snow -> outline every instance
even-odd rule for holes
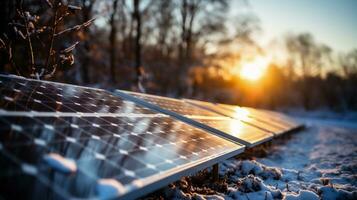
[[[319,196],[316,194],[310,191],[306,190],[302,190],[297,194],[287,194],[284,198],[284,200],[319,200]]]
[[[200,184],[194,184],[188,180],[197,179],[201,174],[180,181],[165,188],[163,192],[156,194],[166,199],[242,199],[250,200],[259,199],[263,200],[276,199],[294,200],[315,199],[329,200],[336,199],[357,199],[357,121],[339,120],[332,119],[332,117],[320,119],[313,116],[297,118],[309,125],[306,129],[302,131],[294,133],[288,138],[280,138],[274,140],[272,145],[267,150],[267,154],[262,157],[248,157],[248,159],[233,158],[220,163],[220,167],[219,174],[221,178],[220,188],[225,188],[218,190],[216,185],[208,184],[204,181]]]

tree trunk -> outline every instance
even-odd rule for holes
[[[0,18],[3,20],[0,20],[0,36],[3,37],[2,33],[7,33],[9,28],[8,24],[14,15],[15,15],[16,1],[10,0],[1,0],[0,3]],[[0,51],[0,72],[4,72],[5,70],[5,65],[9,63],[10,63],[8,53],[3,51]],[[13,71],[11,72],[16,72],[15,69],[10,69]]]
[[[184,52],[186,40],[186,30],[187,12],[187,0],[183,0],[182,8],[181,13],[182,17],[181,32],[181,42],[179,46],[179,61],[180,65],[184,64],[184,58],[185,52]],[[182,67],[181,65],[180,67]]]
[[[141,0],[134,0],[134,11],[133,16],[136,22],[136,27],[135,46],[135,63],[134,68],[135,66],[136,76],[135,81],[138,86],[139,86],[142,73],[141,66],[141,41],[140,43],[141,37],[141,17],[139,9],[140,1]]]
[[[114,0],[113,3],[113,10],[110,19],[110,27],[111,27],[109,39],[110,45],[110,66],[111,80],[113,83],[114,84],[117,82],[116,77],[116,39],[117,31],[115,21],[115,16],[116,16],[118,0]]]
[[[83,58],[84,58],[81,63],[80,70],[81,75],[81,79],[83,83],[88,83],[90,82],[89,73],[89,67],[90,59],[91,59],[89,55],[91,50],[90,48],[89,39],[90,41],[89,35],[90,37],[89,30],[90,29],[84,29],[83,31],[85,38],[84,42],[83,40],[84,51],[82,52],[83,54]],[[86,1],[84,0],[82,0],[82,13],[83,17],[82,22],[83,23],[89,20],[90,20],[91,17],[92,7],[94,3],[94,1],[93,1],[89,3],[91,4],[86,6]]]

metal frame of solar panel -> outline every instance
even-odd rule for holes
[[[134,101],[149,108],[174,117],[187,123],[189,123],[195,126],[212,132],[245,145],[248,147],[252,147],[273,139],[273,134],[270,132],[250,125],[238,119],[233,119],[193,105],[188,103],[183,100],[176,99],[147,94],[118,90],[114,93],[126,99]]]
[[[252,115],[253,110],[259,113],[259,109],[250,108],[249,110],[246,108],[242,108],[235,105],[234,110],[227,106],[230,105],[213,103],[190,99],[183,99],[187,102],[200,107],[204,109],[207,109],[225,116],[236,119],[240,119],[246,123],[271,132],[277,136],[285,133],[296,127],[295,124],[292,128],[291,125],[286,125],[287,122],[282,120],[281,122],[272,121],[265,116],[260,116]]]
[[[135,198],[159,188],[173,181],[243,152],[244,146],[222,138],[163,114],[150,110],[131,101],[125,100],[103,90],[45,81],[40,81],[14,76],[0,75],[0,132],[0,180],[2,184],[0,195],[6,198],[31,198],[35,199],[50,198],[58,199],[81,198],[95,198],[104,194],[106,197]],[[64,168],[61,164],[75,163],[77,170],[73,173],[63,173]]]

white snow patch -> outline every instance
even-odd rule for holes
[[[284,200],[319,200],[319,196],[316,194],[310,191],[306,190],[300,190],[298,194],[294,195],[295,194],[287,194],[284,198]]]

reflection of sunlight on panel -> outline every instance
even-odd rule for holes
[[[239,120],[227,120],[223,119],[221,120],[200,120],[200,122],[202,122],[229,134],[246,142],[248,146],[254,146],[259,144],[265,141],[270,139],[273,135],[270,133],[265,131],[249,125]]]
[[[234,118],[246,121],[250,121],[251,118],[248,116],[250,116],[250,112],[246,109],[238,108],[240,107],[235,107],[234,110],[235,114],[234,112]]]
[[[234,120],[230,121],[229,125],[230,129],[230,133],[234,133],[234,135],[239,136],[240,133],[244,133],[245,131],[245,126],[247,126],[240,121],[234,121],[236,120],[232,121]]]

